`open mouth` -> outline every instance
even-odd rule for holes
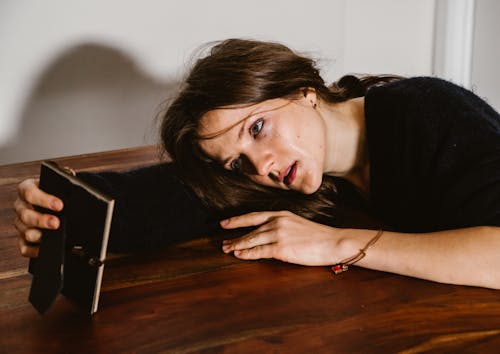
[[[284,183],[288,186],[292,184],[295,178],[297,169],[297,163],[295,162],[294,164],[290,166],[283,180]]]

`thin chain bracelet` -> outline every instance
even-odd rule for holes
[[[348,270],[350,265],[353,265],[362,259],[366,256],[366,250],[378,241],[378,240],[382,235],[384,231],[380,228],[377,233],[365,246],[365,247],[359,250],[359,253],[336,264],[332,266],[332,270],[336,275]]]

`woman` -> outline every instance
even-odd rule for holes
[[[165,114],[161,130],[163,143],[174,164],[135,171],[128,174],[80,174],[118,198],[121,216],[113,227],[113,248],[118,249],[135,248],[145,243],[156,244],[168,228],[181,235],[195,235],[210,230],[210,218],[221,215],[236,215],[219,222],[223,229],[255,227],[241,238],[223,241],[223,251],[244,259],[274,258],[304,265],[333,265],[337,273],[351,264],[440,282],[500,288],[500,116],[482,100],[469,91],[442,80],[429,78],[366,77],[359,79],[349,75],[327,88],[311,59],[299,55],[278,43],[231,39],[216,45],[194,65],[180,92]],[[37,249],[31,244],[40,240],[40,228],[56,228],[58,219],[33,211],[32,204],[61,210],[62,201],[39,190],[32,179],[19,185],[19,197],[15,204],[21,251],[25,256],[36,256]],[[385,231],[351,228],[349,222],[339,218],[343,210],[363,210],[383,222]],[[141,226],[152,224],[147,241],[125,234],[133,228],[122,223],[135,217]]]

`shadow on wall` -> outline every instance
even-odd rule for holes
[[[0,147],[0,164],[19,162],[144,145],[158,142],[157,125],[155,119],[160,109],[160,104],[177,89],[178,83],[174,82],[167,83],[153,80],[139,69],[130,58],[115,49],[95,44],[85,44],[76,47],[62,55],[44,72],[26,104],[17,136],[13,142]]]

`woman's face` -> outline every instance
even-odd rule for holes
[[[325,161],[326,134],[325,123],[315,106],[316,96],[314,92],[310,92],[298,99],[291,100],[283,99],[273,99],[249,106],[219,109],[207,112],[202,118],[199,133],[202,137],[223,132],[213,138],[200,140],[200,147],[211,158],[219,162],[225,169],[237,171],[244,174],[257,183],[272,187],[295,190],[308,194],[315,192],[321,184]]]

